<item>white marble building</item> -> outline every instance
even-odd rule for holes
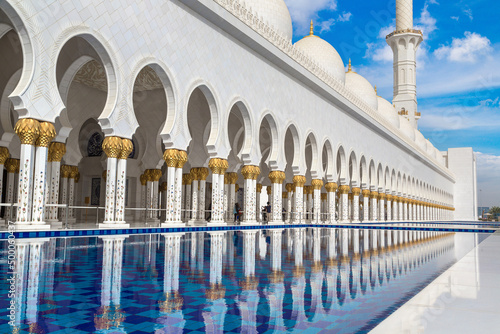
[[[387,221],[476,220],[476,196],[475,159],[471,149],[439,152],[418,130],[415,52],[422,40],[421,32],[413,29],[411,0],[397,0],[397,28],[386,38],[395,55],[393,104],[378,96],[372,84],[348,67],[331,44],[312,34],[292,45],[292,22],[284,0],[220,0],[70,1],[0,0],[0,127],[2,202],[18,204],[3,210],[4,219],[14,219],[20,229],[46,229],[66,221],[95,220],[99,205],[101,227],[123,227],[134,221],[161,222],[164,227],[207,223],[217,225],[232,221],[237,188],[243,189],[243,224],[255,224],[260,222],[260,190],[264,184],[270,189],[271,223]],[[58,203],[79,207],[66,209],[50,206]]]

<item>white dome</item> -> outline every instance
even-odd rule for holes
[[[416,129],[415,130],[415,141],[418,146],[423,150],[426,152],[427,150],[427,145],[425,137],[423,136],[421,132]]]
[[[294,44],[302,50],[321,66],[324,70],[338,80],[343,83],[345,82],[345,69],[344,64],[339,54],[333,46],[324,40],[317,36],[309,35]]]
[[[402,117],[400,120],[400,128],[403,134],[409,138],[410,140],[415,141],[415,130],[410,123],[406,118]]]
[[[246,6],[252,9],[252,12],[265,22],[267,23],[280,33],[286,37],[290,40],[292,40],[293,34],[293,30],[291,17],[287,7],[283,0],[252,0],[247,2]]]
[[[371,107],[375,110],[378,110],[378,105],[377,96],[373,86],[369,82],[369,81],[360,75],[352,71],[348,71],[345,76],[345,86],[349,89]]]
[[[377,96],[378,104],[378,112],[387,120],[394,126],[398,129],[400,125],[400,121],[399,116],[394,107],[390,102],[383,98],[379,96]]]

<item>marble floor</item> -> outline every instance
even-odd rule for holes
[[[375,328],[371,333],[410,333],[499,333],[500,323],[500,231],[493,234],[465,256]]]

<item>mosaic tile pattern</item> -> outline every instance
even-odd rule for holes
[[[19,326],[23,331],[41,333],[217,333],[286,333],[294,331],[308,333],[366,333],[436,278],[473,247],[473,243],[457,243],[454,234],[419,231],[364,230],[320,228],[301,228],[278,231],[251,229],[240,231],[212,230],[207,233],[186,233],[94,236],[90,237],[28,239],[22,240],[23,250],[29,248],[24,265],[18,269],[26,279],[20,290]],[[9,299],[3,297],[0,301],[0,334],[13,332],[6,322]],[[7,273],[6,242],[0,243],[0,270]],[[8,285],[3,279],[0,283],[0,295],[7,296]],[[477,236],[469,232],[461,238],[472,242]],[[478,235],[479,242],[487,235]]]

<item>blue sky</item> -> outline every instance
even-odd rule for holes
[[[424,32],[424,40],[419,49],[417,57],[417,90],[419,107],[422,117],[419,123],[419,128],[425,137],[430,139],[438,149],[445,150],[449,147],[472,147],[477,152],[479,201],[480,206],[500,205],[500,22],[496,13],[500,13],[500,2],[491,0],[446,1],[428,0],[414,0],[414,26]],[[332,44],[346,63],[351,57],[354,70],[368,79],[373,85],[377,85],[379,95],[392,101],[392,53],[385,42],[385,36],[395,29],[395,1],[351,0],[285,0],[291,13],[294,26],[294,42],[308,33],[310,20],[315,21],[315,33]]]

